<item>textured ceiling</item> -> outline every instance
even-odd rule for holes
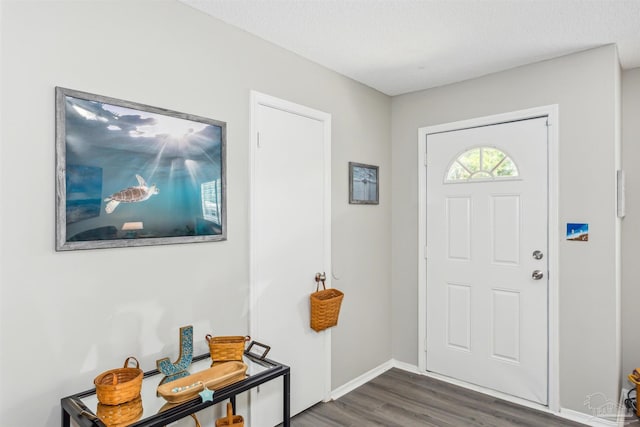
[[[184,3],[389,95],[396,95],[455,82],[607,44],[617,43],[623,68],[640,67],[640,0],[180,0]]]

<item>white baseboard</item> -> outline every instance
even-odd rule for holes
[[[561,408],[561,412],[557,415],[563,418],[582,423],[590,426],[597,427],[618,427],[624,424],[621,424],[622,420],[616,420],[616,421],[599,418],[595,416],[572,410]]]
[[[596,416],[563,408],[560,415],[565,418],[595,427],[611,427],[634,426],[640,426],[640,421],[633,412],[628,412],[624,403],[628,390],[622,388],[620,398],[617,404],[617,408],[613,407],[616,411],[615,415],[616,419],[608,419]],[[611,418],[613,418],[613,414],[611,414]]]
[[[330,399],[333,400],[337,399],[352,391],[370,381],[393,367],[392,360],[390,360],[366,372],[360,376],[344,384],[333,390],[330,394]]]
[[[444,376],[428,372],[423,372],[415,365],[399,361],[395,359],[390,360],[337,388],[331,392],[330,397],[335,400],[363,385],[374,378],[392,368],[397,368],[409,372],[426,376],[479,392],[526,407],[545,412],[566,419],[578,422],[595,427],[617,427],[625,425],[625,418],[623,412],[618,412],[618,421],[611,421],[580,412],[563,408],[558,412],[551,411],[548,407],[492,390],[470,384]],[[623,408],[623,398],[621,396],[621,403]]]
[[[396,360],[397,359],[393,359],[391,360],[392,364],[392,367],[394,367],[405,371],[422,375],[423,373],[419,371],[418,366]]]
[[[620,398],[618,405],[618,427],[629,426],[640,427],[640,420],[635,413],[633,409],[627,409],[625,402],[628,395],[629,389],[622,388]]]

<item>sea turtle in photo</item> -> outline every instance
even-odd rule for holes
[[[104,199],[106,203],[105,210],[107,214],[112,213],[121,202],[127,203],[144,201],[150,198],[151,196],[159,193],[159,189],[154,184],[149,187],[145,181],[140,175],[136,175],[139,185],[130,187],[117,192]]]

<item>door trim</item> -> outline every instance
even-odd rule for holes
[[[332,271],[331,266],[331,115],[327,113],[252,90],[250,90],[250,144],[249,153],[250,157],[249,178],[249,307],[248,311],[249,323],[249,336],[255,336],[258,329],[257,316],[253,315],[257,306],[256,277],[256,256],[255,252],[256,232],[254,207],[255,203],[255,180],[256,152],[258,144],[257,111],[259,106],[266,106],[322,122],[323,126],[324,187],[323,202],[324,228],[324,238],[325,244],[323,256],[323,264],[328,272]],[[331,328],[323,331],[324,337],[323,342],[325,363],[324,384],[324,392],[323,401],[330,400],[331,382]],[[331,275],[327,275],[327,287],[331,287]]]
[[[559,108],[556,104],[544,106],[432,126],[418,128],[418,274],[418,367],[421,372],[426,372],[426,277],[426,231],[426,190],[426,141],[427,135],[432,134],[547,116],[549,121],[548,134],[548,264],[549,271],[548,278],[549,287],[548,296],[548,406],[538,405],[554,412],[560,412],[559,391],[559,266],[558,260],[559,238],[558,144],[559,130]]]

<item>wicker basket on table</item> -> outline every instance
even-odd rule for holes
[[[232,361],[242,361],[245,348],[245,343],[250,340],[250,336],[225,336],[213,337],[208,334],[205,337],[209,345],[210,354],[212,361],[212,367],[216,364]]]
[[[125,360],[123,368],[112,369],[99,375],[93,380],[96,387],[96,394],[99,402],[104,405],[117,405],[131,401],[139,396],[142,384],[143,372],[139,367],[139,361],[134,357],[129,357]],[[130,360],[135,361],[136,367],[128,367]]]

